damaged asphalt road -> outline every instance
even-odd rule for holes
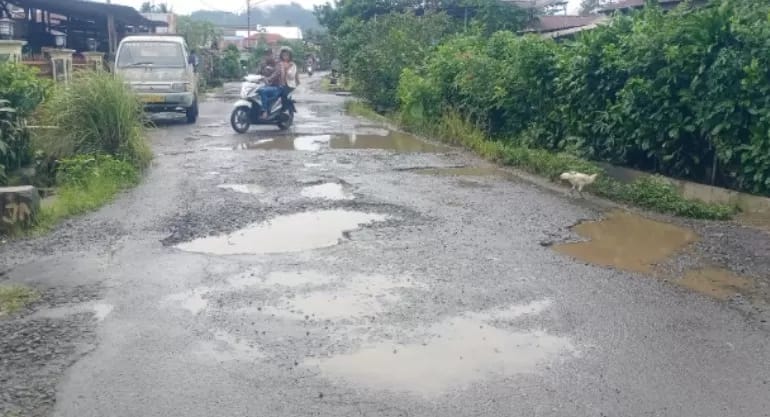
[[[0,282],[24,283],[40,290],[42,298],[23,313],[0,319],[0,416],[478,416],[770,416],[770,328],[767,324],[770,274],[770,234],[734,224],[665,219],[673,226],[604,210],[601,205],[535,186],[487,165],[464,151],[425,142],[343,114],[343,97],[311,91],[305,83],[297,94],[300,112],[290,133],[263,127],[239,136],[227,124],[232,98],[213,96],[202,105],[198,126],[166,122],[149,133],[157,156],[142,185],[95,213],[67,221],[47,236],[0,245]],[[604,222],[574,224],[608,217]]]

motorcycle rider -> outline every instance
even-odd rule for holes
[[[266,119],[270,108],[270,102],[281,94],[280,77],[280,71],[274,58],[271,55],[265,58],[262,67],[261,74],[264,78],[265,86],[259,90],[259,92],[263,108],[262,119]]]
[[[277,86],[268,86],[263,88],[262,98],[263,104],[263,119],[267,118],[267,113],[273,99],[287,94],[296,88],[300,84],[299,75],[296,64],[293,61],[293,52],[290,47],[285,46],[280,49],[279,56],[280,60],[276,66],[277,80]]]

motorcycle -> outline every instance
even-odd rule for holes
[[[307,68],[307,70],[308,76],[312,76],[313,74],[313,70],[314,70],[312,65],[308,65]]]
[[[263,77],[254,74],[245,76],[240,91],[240,99],[234,104],[230,119],[232,128],[238,133],[242,134],[247,132],[252,124],[257,125],[276,125],[282,130],[287,130],[292,125],[296,111],[295,103],[290,92],[284,92],[281,96],[274,100],[266,118],[261,117],[263,111],[260,93],[261,89],[265,87],[263,84]]]

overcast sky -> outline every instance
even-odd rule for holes
[[[236,12],[245,10],[246,6],[246,0],[156,0],[156,3],[166,2],[177,14],[188,14],[197,10],[215,10]],[[322,4],[326,2],[325,0],[251,0],[251,4],[256,4],[267,7],[274,5],[282,4],[297,3],[310,10],[314,4]],[[112,0],[116,4],[123,4],[132,6],[138,9],[145,0]],[[570,12],[577,9],[580,0],[570,0]],[[107,0],[99,0],[104,3]]]

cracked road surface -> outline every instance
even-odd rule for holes
[[[0,320],[0,416],[102,417],[107,416],[506,416],[680,416],[749,417],[770,415],[770,340],[767,321],[770,235],[735,224],[652,218],[677,224],[670,227],[617,216],[589,236],[605,244],[596,249],[555,247],[582,239],[572,225],[608,216],[605,206],[532,184],[486,164],[462,150],[431,144],[343,114],[344,97],[319,93],[317,77],[297,90],[300,112],[290,133],[265,126],[237,136],[227,124],[234,85],[202,104],[199,124],[164,123],[149,132],[156,157],[143,183],[97,212],[65,222],[48,236],[0,245],[0,282],[20,282],[40,289],[43,298],[21,314]],[[569,254],[599,251],[584,261]],[[632,233],[648,235],[637,241]]]

